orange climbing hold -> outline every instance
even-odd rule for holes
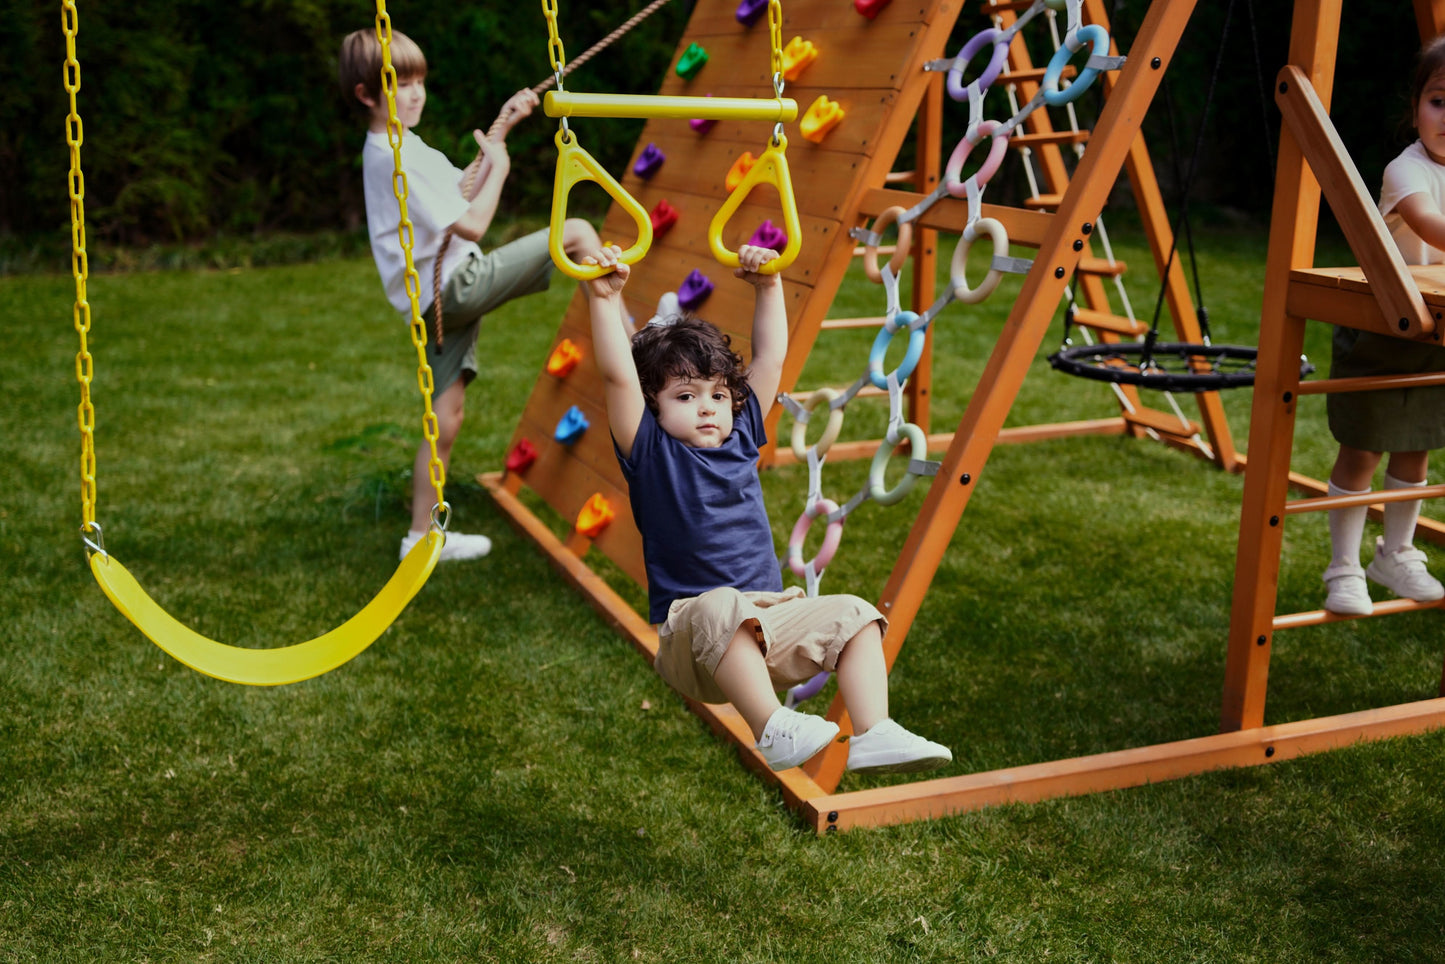
[[[805,40],[800,36],[795,36],[782,50],[783,72],[784,80],[795,81],[811,63],[817,59],[819,52],[816,46],[810,41]]]
[[[821,143],[830,131],[844,119],[846,113],[838,102],[830,100],[826,95],[820,95],[808,109],[800,122],[800,130],[804,138],[816,143]]]
[[[615,518],[615,513],[607,499],[600,492],[592,495],[579,512],[576,523],[576,531],[589,538],[594,538]]]
[[[546,367],[548,374],[561,378],[569,375],[583,357],[581,349],[568,338],[564,338],[556,347],[549,358]]]
[[[725,188],[729,193],[733,192],[747,175],[758,159],[749,151],[745,151],[734,163],[728,172],[725,179]]]

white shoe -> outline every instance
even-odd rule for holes
[[[480,558],[487,555],[491,548],[491,540],[484,535],[455,532],[446,532],[443,548],[438,561],[454,561]],[[408,533],[402,540],[400,548],[400,557],[404,559],[413,547],[427,534],[413,531]]]
[[[891,719],[886,718],[864,733],[853,736],[849,742],[848,771],[864,773],[890,773],[913,772],[932,769],[948,764],[952,759],[950,749],[912,733]]]
[[[755,746],[773,771],[785,770],[802,764],[815,755],[835,739],[839,732],[838,725],[818,716],[804,714],[788,708],[780,708],[768,719],[763,735]]]
[[[1426,554],[1410,545],[1390,553],[1383,552],[1383,539],[1377,536],[1376,553],[1366,572],[1369,578],[1393,592],[1396,596],[1423,602],[1438,600],[1445,596],[1445,587],[1429,573],[1425,566]]]
[[[1328,593],[1324,606],[1327,611],[1340,615],[1368,615],[1372,613],[1372,604],[1365,577],[1365,570],[1355,563],[1334,563],[1326,569],[1322,578],[1328,588]]]

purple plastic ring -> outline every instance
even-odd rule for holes
[[[964,46],[955,59],[947,74],[946,87],[950,96],[957,101],[968,100],[967,88],[976,85],[981,92],[991,86],[1000,74],[1005,63],[1009,45],[1008,41],[1000,42],[1004,32],[996,28],[988,28],[974,35]],[[969,85],[962,84],[963,74],[969,62],[986,46],[992,44],[992,56],[982,74]]]

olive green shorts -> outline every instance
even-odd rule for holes
[[[1445,386],[1329,394],[1326,403],[1329,427],[1337,442],[1357,449],[1375,452],[1402,452],[1427,451],[1445,447]],[[1338,326],[1333,333],[1333,353],[1330,378],[1344,378],[1383,375],[1445,372],[1445,347]]]
[[[548,289],[553,270],[546,230],[540,230],[480,255],[474,254],[454,271],[443,288],[443,337],[440,349],[435,345],[433,307],[429,305],[422,314],[427,334],[427,360],[432,369],[435,394],[439,395],[460,378],[466,385],[477,375],[476,343],[483,315],[516,298]]]
[[[660,643],[654,667],[667,683],[687,697],[705,703],[727,702],[712,676],[740,627],[750,624],[775,688],[779,690],[807,681],[822,670],[833,671],[844,646],[871,621],[886,631],[887,621],[875,607],[858,596],[841,594],[807,597],[800,586],[779,592],[744,592],[725,587],[673,602],[658,634]]]

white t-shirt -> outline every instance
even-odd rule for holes
[[[469,206],[460,189],[465,174],[442,153],[429,146],[410,130],[402,138],[401,155],[408,186],[408,214],[413,226],[413,263],[419,275],[419,308],[424,312],[434,299],[433,276],[435,258],[448,228],[466,212]],[[398,234],[400,219],[398,203],[393,190],[394,159],[386,132],[368,132],[362,154],[363,189],[372,252],[388,298],[395,308],[409,319],[410,307],[405,285],[405,257]],[[481,249],[473,242],[455,236],[447,251],[443,266],[443,285],[459,264]]]
[[[1410,229],[1396,209],[1399,202],[1412,195],[1422,193],[1429,195],[1441,211],[1445,213],[1445,165],[1437,164],[1428,154],[1418,139],[1387,165],[1384,173],[1379,208],[1387,226],[1405,262],[1412,265],[1445,264],[1445,253],[1429,245]]]

